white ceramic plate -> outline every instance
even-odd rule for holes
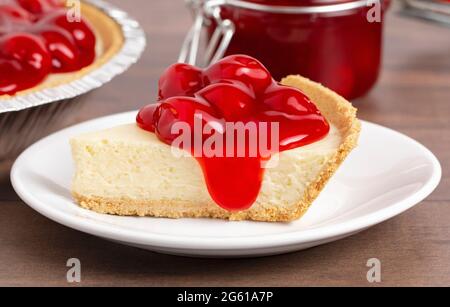
[[[31,207],[48,218],[67,226],[93,235],[125,244],[160,252],[183,255],[210,257],[240,257],[270,255],[300,250],[344,238],[400,214],[426,198],[437,186],[441,177],[441,167],[435,156],[419,143],[395,131],[370,123],[364,122],[359,146],[348,158],[304,217],[298,221],[290,223],[235,222],[204,219],[167,219],[111,216],[99,214],[78,207],[71,198],[70,187],[73,168],[68,140],[72,136],[83,132],[105,128],[134,121],[136,112],[130,112],[89,121],[61,131],[46,138],[32,146],[20,156],[13,167],[11,175],[13,186],[20,197]]]

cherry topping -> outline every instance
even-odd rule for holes
[[[216,113],[214,109],[207,103],[202,102],[197,99],[189,97],[173,97],[163,101],[156,110],[153,116],[153,118],[156,134],[167,142],[172,143],[172,141],[181,134],[177,131],[173,131],[173,127],[177,130],[182,127],[173,126],[179,123],[186,124],[190,127],[194,127],[194,120],[201,120],[203,126],[213,122],[218,122],[219,118],[215,117]],[[195,148],[191,147],[187,149],[193,150]],[[191,146],[194,144],[191,141]]]
[[[16,21],[21,20],[27,21],[31,21],[35,20],[35,17],[30,13],[24,9],[18,6],[12,5],[0,5],[0,19],[5,20],[6,20],[7,17]],[[7,21],[2,21],[5,22]]]
[[[209,67],[205,72],[205,77],[208,83],[218,83],[227,80],[237,80],[243,82],[255,92],[258,93],[263,92],[272,82],[272,77],[268,70],[257,60],[248,56],[242,55],[233,55],[225,58]]]
[[[264,170],[261,166],[261,157],[238,157],[234,158],[222,157],[205,157],[197,160],[202,169],[208,191],[216,203],[221,207],[229,211],[240,211],[248,209],[254,204],[258,196],[264,176]]]
[[[136,121],[139,127],[145,130],[147,130],[151,132],[155,132],[154,120],[154,116],[156,109],[161,105],[158,103],[154,103],[156,104],[152,104],[148,105],[141,109],[137,116]]]
[[[201,166],[209,193],[214,201],[223,208],[232,211],[248,209],[257,199],[262,183],[265,164],[272,154],[306,145],[318,141],[327,135],[330,128],[329,124],[309,98],[297,89],[277,84],[263,65],[253,58],[243,55],[236,55],[225,58],[203,71],[187,64],[175,64],[168,68],[160,80],[160,103],[143,107],[137,117],[137,124],[143,129],[155,133],[161,141],[173,146],[178,146],[190,152]],[[256,126],[256,135],[249,133],[243,144],[245,148],[240,152],[238,140],[215,143],[213,136],[227,137],[236,130],[227,130],[228,123]],[[178,124],[190,127],[188,145],[181,146],[177,139],[181,134]],[[265,154],[253,147],[261,145],[261,137],[269,145]],[[196,121],[201,115],[201,127],[207,126],[211,129],[197,130]],[[211,144],[215,155],[209,154],[205,148]],[[278,132],[277,144],[272,144],[274,134]],[[277,124],[278,129],[272,128],[272,124]],[[258,141],[250,139],[256,136]],[[201,142],[195,142],[198,137]],[[265,123],[267,131],[263,129]]]
[[[176,96],[193,96],[197,91],[201,89],[203,85],[202,76],[202,71],[196,67],[186,64],[178,64],[176,65],[172,65],[164,72],[159,81],[159,100],[164,99]]]
[[[305,94],[295,88],[283,87],[277,85],[270,88],[264,93],[263,102],[272,110],[276,111],[285,112],[289,114],[295,114],[302,115],[312,113],[317,111],[316,107],[309,99]]]
[[[42,41],[36,36],[28,34],[22,34],[20,35],[9,35],[5,36],[0,39],[0,93],[14,93],[19,90],[34,86],[39,83],[47,76],[51,69],[51,57]],[[24,75],[28,76],[26,80],[22,79]]]
[[[0,78],[1,82],[0,95],[13,95],[18,91],[27,89],[37,85],[48,76],[51,72],[58,73],[72,72],[77,71],[91,64],[95,59],[95,52],[96,38],[90,26],[83,19],[79,22],[69,22],[63,1],[57,0],[4,0],[0,6],[0,43],[10,49],[0,49]],[[24,51],[24,42],[30,42],[29,51]],[[10,54],[15,54],[14,58]]]
[[[202,98],[212,104],[225,119],[232,122],[240,120],[253,114],[256,104],[253,94],[249,89],[242,86],[225,83],[219,83],[208,86],[196,93],[196,97]]]
[[[75,44],[77,47],[80,54],[80,61],[78,69],[90,65],[95,60],[96,52],[95,54],[96,38],[91,27],[86,21],[82,19],[78,22],[69,22],[66,15],[65,11],[58,11],[57,13],[51,14],[45,19],[42,21],[50,25],[61,28],[69,32],[73,39]]]
[[[64,7],[63,6],[63,2],[62,1],[54,0],[16,0],[19,5],[23,8],[31,13],[36,15],[40,15],[53,10]]]
[[[43,38],[52,57],[53,72],[58,73],[75,71],[80,69],[80,56],[79,51],[72,37],[65,30],[48,28],[39,32],[42,38]]]

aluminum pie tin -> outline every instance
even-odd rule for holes
[[[120,49],[107,62],[84,75],[78,79],[64,84],[11,97],[5,100],[0,100],[0,161],[13,158],[24,148],[37,139],[52,131],[52,127],[59,123],[83,103],[83,99],[77,99],[87,93],[107,83],[127,70],[132,64],[136,63],[144,51],[146,44],[145,32],[136,20],[132,18],[124,11],[102,0],[84,0],[84,2],[97,8],[119,25],[123,39]]]

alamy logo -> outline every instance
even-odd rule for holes
[[[66,15],[67,20],[71,23],[77,22],[81,22],[81,2],[78,0],[67,0],[66,4],[68,8]]]
[[[68,284],[69,283],[80,283],[81,281],[81,263],[79,259],[75,258],[71,258],[67,260],[66,266],[70,268],[67,272],[66,276]]]
[[[380,0],[367,0],[367,7],[371,7],[368,11],[366,16],[369,23],[381,22],[382,20],[382,5]]]
[[[260,157],[264,159],[272,158],[264,164],[264,168],[275,168],[278,161],[278,156],[273,154],[279,152],[280,143],[279,122],[222,122],[211,120],[205,120],[201,113],[194,114],[193,127],[188,123],[183,121],[175,122],[171,127],[171,134],[177,136],[172,143],[172,153],[175,158],[188,157],[192,155],[197,158],[204,157],[208,158],[217,157],[234,157],[241,158],[245,157],[252,158]]]
[[[368,283],[380,283],[381,281],[381,261],[376,258],[372,258],[367,261],[366,266],[370,268],[366,275]]]

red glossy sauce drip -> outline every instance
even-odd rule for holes
[[[274,153],[299,147],[318,141],[328,134],[330,127],[315,105],[299,90],[277,84],[264,66],[253,58],[242,55],[235,55],[226,58],[204,70],[185,64],[175,64],[168,68],[159,81],[159,103],[146,106],[138,113],[137,122],[142,129],[156,133],[157,137],[166,144],[173,145],[174,141],[180,134],[173,134],[171,129],[175,123],[187,123],[191,129],[191,144],[186,148],[197,160],[201,166],[209,193],[215,202],[223,208],[232,211],[248,209],[255,201],[260,191],[264,173],[264,165]],[[215,131],[224,131],[225,137],[231,130],[224,129],[227,123],[241,122],[245,124],[253,123],[257,127],[258,137],[262,134],[267,142],[268,155],[255,150],[256,155],[252,154],[252,146],[251,137],[246,138],[245,153],[239,156],[238,151],[237,134],[233,146],[227,149],[227,142],[215,145],[220,155],[208,157],[203,150],[203,146],[213,133],[201,133],[201,143],[195,143],[194,116],[202,115],[203,124],[214,122]],[[272,147],[270,139],[273,132],[269,127],[272,122],[279,123],[279,146]],[[268,124],[269,129],[263,129],[258,125],[263,122]],[[228,150],[232,152],[232,156],[226,154]]]
[[[0,95],[13,95],[19,91],[31,88],[39,84],[51,73],[63,73],[77,71],[93,63],[95,56],[95,50],[96,38],[91,28],[83,19],[79,22],[68,22],[67,11],[60,0],[7,0],[0,3]]]

